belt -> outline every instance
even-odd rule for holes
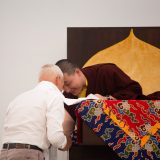
[[[3,145],[3,149],[33,149],[38,150],[42,152],[44,151],[38,147],[34,145],[27,144],[15,143],[6,143],[4,144]]]

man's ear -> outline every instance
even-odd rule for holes
[[[58,85],[60,77],[58,76],[56,76],[55,81],[56,85]]]

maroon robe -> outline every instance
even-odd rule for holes
[[[82,70],[82,71],[86,77],[88,82],[87,93],[87,95],[91,93],[95,94],[97,93],[102,95],[103,96],[111,95],[117,99],[121,99],[122,100],[127,99],[125,100],[132,99],[136,99],[140,96],[142,95],[142,89],[138,82],[134,81],[114,64],[108,64],[99,64],[87,67],[83,69]]]

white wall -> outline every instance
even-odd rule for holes
[[[55,62],[62,58],[66,58],[66,36],[67,27],[96,27],[139,26],[160,26],[160,17],[159,13],[160,7],[160,0],[85,0],[0,0],[0,138],[2,131],[2,126],[4,118],[4,113],[9,102],[18,94],[33,87],[37,81],[37,76],[39,69],[42,64]]]

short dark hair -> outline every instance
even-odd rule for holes
[[[71,60],[66,59],[62,59],[56,62],[57,67],[58,65],[59,67],[62,71],[64,73],[70,74],[69,75],[74,73],[75,71],[75,69],[79,68],[78,65],[75,64],[70,61]]]

